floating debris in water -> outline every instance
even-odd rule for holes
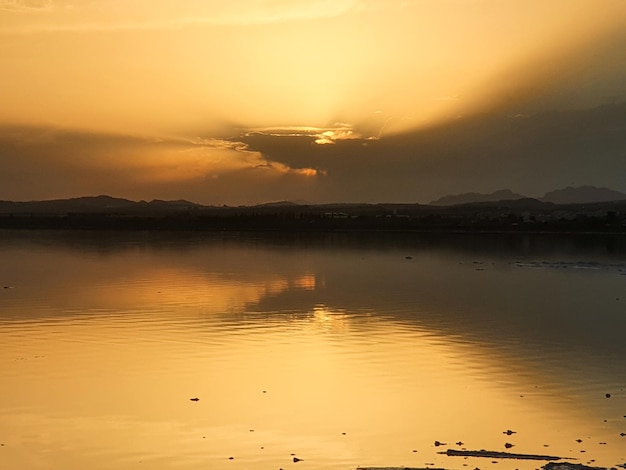
[[[197,397],[190,398],[190,401],[194,401],[195,402],[199,401],[199,398],[198,397]]]
[[[301,461],[303,460],[297,457],[293,457],[293,462],[296,463]]]
[[[357,470],[447,470],[442,468],[426,467],[427,468],[419,467],[410,467],[402,466],[400,467],[357,467]],[[435,465],[433,464],[427,463],[424,465]]]
[[[611,396],[611,394],[610,393],[606,393],[605,396],[606,398],[610,398]]]
[[[460,450],[448,449],[447,451],[438,453],[450,456],[478,457],[512,459],[525,460],[561,460],[562,458],[557,456],[553,456],[533,454],[521,454],[504,452],[481,450],[476,451],[472,450]]]
[[[502,433],[508,435],[516,434],[516,431],[513,431],[509,429],[505,431]]]
[[[542,469],[547,470],[607,470],[601,467],[594,467],[586,466],[582,464],[576,464],[568,462],[550,462],[543,466]]]
[[[506,449],[514,447],[514,444],[508,443],[508,442],[504,444],[505,448],[508,448]]]
[[[439,446],[443,446],[448,444],[441,442],[437,440],[434,442],[434,446],[438,447]]]

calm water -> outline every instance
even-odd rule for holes
[[[454,469],[532,469],[545,462],[450,457],[439,453],[449,448],[555,455],[580,463],[611,467],[626,462],[626,393],[626,239],[575,237],[357,237],[344,235],[300,237],[269,237],[233,235],[0,232],[0,288],[0,330],[0,469],[289,469],[353,469],[359,466],[433,466]]]

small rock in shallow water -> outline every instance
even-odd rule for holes
[[[611,396],[611,394],[610,393],[606,393],[605,396],[606,398],[610,398]]]
[[[190,398],[190,401],[197,401],[195,402],[199,401],[199,398],[198,397],[197,397]]]

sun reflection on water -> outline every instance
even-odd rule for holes
[[[534,295],[536,284],[557,283],[559,297],[594,288],[594,300],[611,330],[623,325],[614,297],[600,296],[604,289],[622,286],[622,278],[609,271],[523,270],[498,257],[478,273],[462,254],[429,251],[413,255],[410,264],[398,250],[277,249],[234,244],[217,249],[209,243],[182,250],[131,251],[93,259],[78,248],[0,251],[6,262],[1,276],[15,276],[15,288],[1,293],[0,320],[3,382],[11,385],[0,389],[0,452],[10,468],[33,469],[55,466],[71,469],[135,468],[140,462],[153,468],[280,468],[291,464],[295,453],[302,468],[353,469],[360,465],[464,468],[535,469],[538,462],[467,459],[439,454],[450,448],[558,455],[575,462],[609,466],[626,461],[624,442],[625,371],[618,343],[598,354],[580,354],[577,344],[525,333],[524,320],[532,326],[533,317],[519,317],[514,308],[525,310],[566,300]],[[494,293],[514,285],[529,291],[516,297],[523,306],[509,301],[512,294],[483,298],[482,282]],[[585,324],[587,310],[568,304],[568,312],[577,319],[568,327],[574,337]],[[72,266],[52,278],[43,266]],[[545,309],[539,313],[547,318],[555,313]]]

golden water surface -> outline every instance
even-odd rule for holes
[[[422,237],[278,236],[118,233],[1,232],[0,247],[0,468],[21,470],[188,469],[354,469],[359,466],[443,467],[449,469],[535,469],[547,462],[443,455],[447,449],[485,450],[558,456],[571,462],[610,467],[626,463],[626,401],[626,251],[623,240],[538,239],[531,237],[481,239]]]

